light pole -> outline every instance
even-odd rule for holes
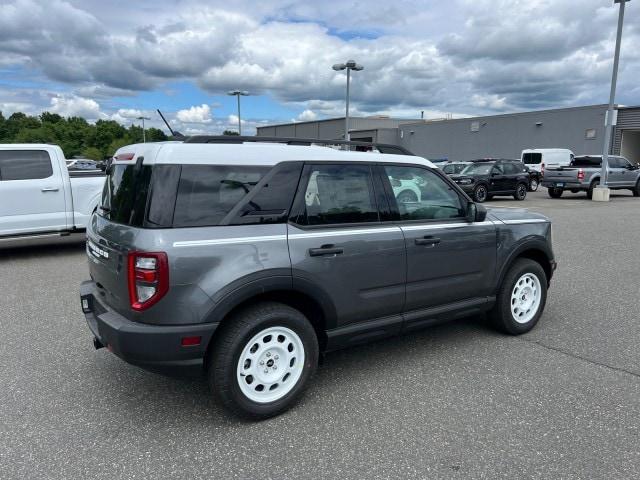
[[[349,127],[349,114],[350,92],[350,70],[360,71],[365,68],[361,65],[357,64],[354,60],[349,60],[343,64],[334,64],[332,68],[336,71],[347,70],[346,98],[345,130],[345,140],[348,141],[350,140]]]
[[[241,117],[240,100],[240,96],[248,96],[250,92],[238,90],[233,90],[228,92],[228,95],[237,97],[237,107],[238,127],[238,131],[239,135],[242,135],[241,126]]]
[[[150,120],[150,117],[141,116],[136,118],[139,120],[142,120],[143,136],[143,143],[146,143],[145,123],[145,120]]]
[[[608,176],[608,161],[612,130],[614,104],[618,70],[621,40],[625,6],[629,0],[614,0],[614,3],[620,3],[619,11],[615,49],[611,87],[605,127],[605,133],[601,172],[601,181],[597,193],[594,191],[593,199],[597,201],[609,201]]]

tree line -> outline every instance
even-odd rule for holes
[[[132,125],[127,128],[113,120],[98,120],[94,125],[79,117],[63,117],[55,113],[45,112],[38,116],[30,116],[20,112],[13,113],[7,119],[0,111],[0,143],[49,143],[59,145],[64,152],[66,158],[81,157],[97,160],[102,160],[113,155],[118,148],[129,144],[143,142],[143,132],[140,126]],[[168,140],[163,130],[155,128],[145,128],[147,142]]]

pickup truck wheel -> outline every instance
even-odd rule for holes
[[[519,183],[516,188],[516,190],[514,194],[514,199],[521,201],[525,200],[527,195],[527,185],[523,183]]]
[[[238,416],[254,420],[264,419],[281,413],[290,408],[301,396],[318,363],[319,348],[317,338],[313,327],[302,313],[284,304],[270,302],[255,305],[241,311],[228,320],[215,335],[215,341],[208,365],[208,381],[215,398],[226,408]]]
[[[533,192],[537,191],[538,187],[539,187],[539,183],[537,178],[534,177],[530,179],[529,190]]]
[[[474,189],[473,194],[473,200],[479,203],[482,203],[488,199],[488,191],[486,186],[484,185],[479,185]]]
[[[547,293],[547,282],[546,275],[541,265],[531,259],[521,258],[516,261],[506,274],[497,296],[496,303],[489,315],[495,327],[505,333],[516,335],[526,333],[536,325],[544,309]]]
[[[587,191],[587,197],[588,199],[592,199],[594,190],[600,183],[600,181],[598,180],[594,180],[590,185],[588,190]]]
[[[548,195],[552,198],[557,199],[555,198],[560,198],[562,195],[564,190],[561,188],[551,187],[553,188],[548,188]]]
[[[636,184],[634,188],[633,190],[632,188],[633,196],[636,197],[640,197],[640,179],[639,179]]]

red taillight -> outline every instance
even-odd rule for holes
[[[134,252],[129,252],[128,259],[128,282],[130,302],[131,308],[138,311],[144,310],[150,307],[159,301],[166,293],[169,287],[169,281],[168,262],[166,253],[162,252]]]
[[[583,181],[585,177],[585,174],[582,168],[580,169],[579,169],[577,177],[579,181]]]

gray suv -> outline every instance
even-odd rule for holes
[[[153,370],[193,367],[205,371],[215,397],[234,414],[254,419],[267,418],[288,409],[300,396],[316,368],[320,353],[408,332],[449,319],[486,313],[500,330],[510,334],[526,333],[538,322],[545,305],[547,289],[556,265],[551,244],[551,224],[546,217],[520,209],[487,209],[472,202],[458,186],[426,160],[417,156],[343,151],[321,146],[300,146],[263,143],[208,143],[201,136],[198,141],[137,144],[120,149],[109,167],[102,200],[87,229],[87,250],[91,279],[81,284],[81,304],[96,347],[105,347],[129,363]]]

